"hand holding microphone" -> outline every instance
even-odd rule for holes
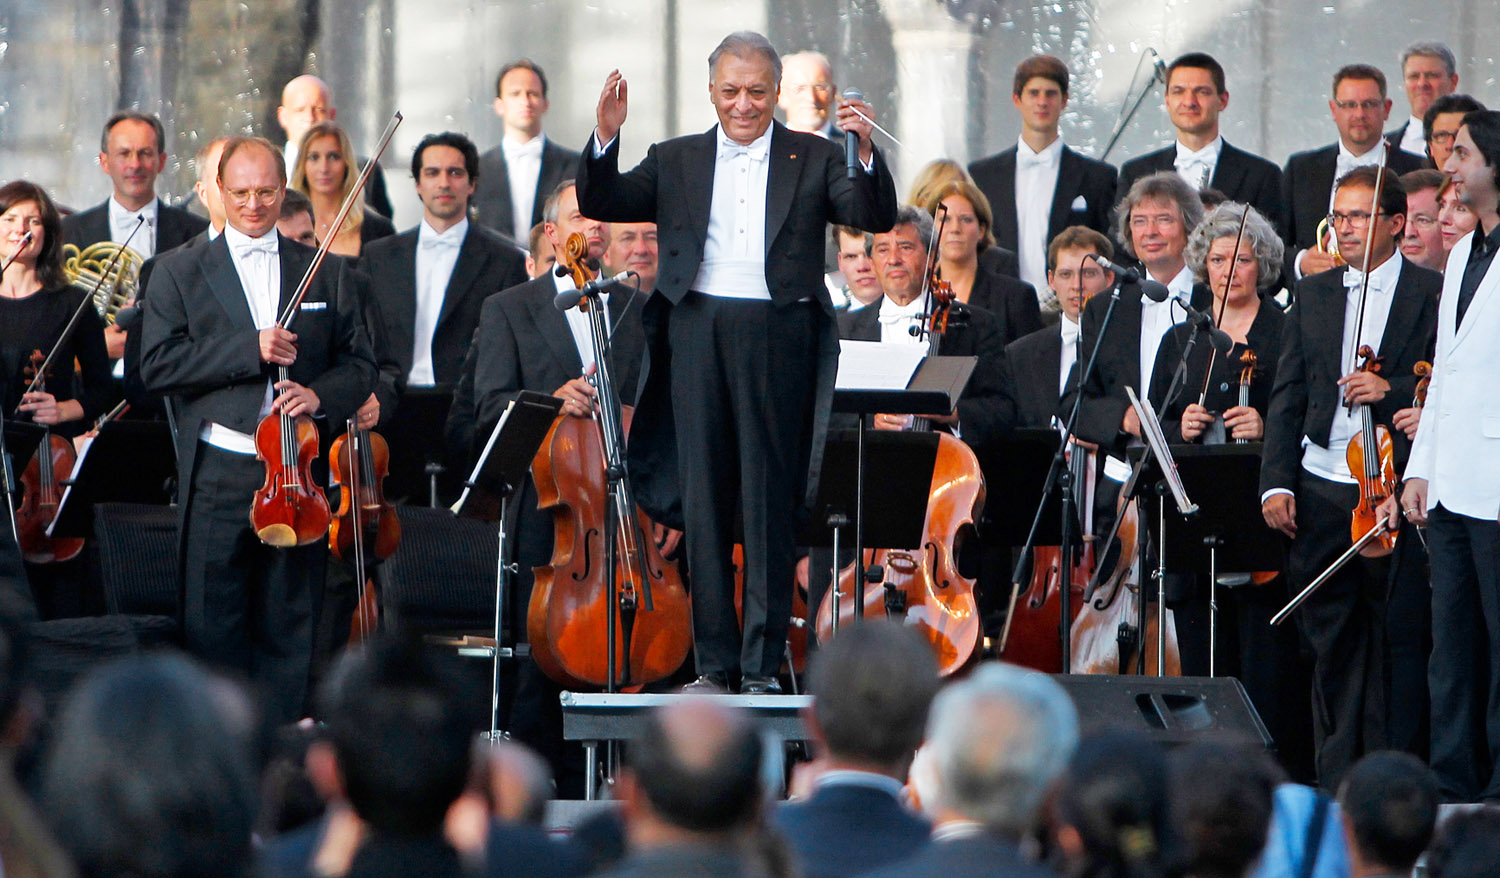
[[[864,95],[856,88],[847,88],[842,94],[837,113],[838,126],[845,132],[846,171],[849,179],[855,179],[856,173],[862,170],[862,165],[872,154],[873,108],[864,101]]]

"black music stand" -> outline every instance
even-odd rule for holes
[[[16,513],[20,475],[40,444],[45,432],[43,428],[28,421],[19,421],[0,412],[0,491],[6,504],[9,527],[14,541],[19,545],[19,537]]]
[[[863,553],[865,546],[865,500],[866,454],[871,434],[865,418],[876,413],[926,415],[946,415],[953,411],[979,360],[973,356],[930,356],[922,360],[903,390],[868,389],[835,389],[832,406],[833,412],[859,415],[856,432],[854,524],[856,564],[863,566]],[[856,577],[854,619],[863,619],[865,584],[870,571],[861,569]],[[838,569],[833,569],[832,586],[837,594]],[[927,488],[931,479],[931,462],[927,468]],[[834,552],[834,567],[838,566],[838,551]],[[836,626],[838,615],[836,611],[833,618]]]
[[[388,496],[413,500],[427,493],[429,505],[437,506],[440,487],[453,487],[458,473],[449,474],[445,465],[444,426],[453,403],[453,390],[446,386],[408,388],[402,393],[395,416],[382,432],[390,450],[390,465],[385,488]]]
[[[170,430],[166,422],[115,420],[104,424],[80,457],[59,504],[58,512],[47,534],[53,537],[90,537],[93,532],[93,512],[95,504],[119,502],[164,506],[172,503],[170,485],[178,473]]]
[[[498,542],[494,634],[492,658],[492,702],[490,740],[494,744],[499,738],[498,720],[500,692],[499,676],[501,658],[514,658],[515,650],[502,647],[503,611],[509,576],[516,571],[507,552],[508,500],[528,476],[531,464],[563,405],[560,398],[524,390],[508,406],[493,429],[458,499],[451,508],[452,514],[489,519],[489,512],[495,512]],[[470,502],[481,497],[494,498],[489,502]]]
[[[1046,478],[1050,464],[1057,453],[1061,438],[1059,431],[1048,428],[1021,428],[1013,431],[1004,439],[994,444],[982,460],[986,472],[996,485],[1005,485],[1008,496],[1023,498],[1041,496],[1046,487]],[[1010,503],[987,504],[989,530],[985,534],[986,541],[997,541],[1004,546],[1023,547],[1031,530],[1034,509]],[[1055,491],[1048,494],[1033,544],[1042,546],[1058,545],[1062,538],[1060,499]],[[1074,546],[1082,545],[1083,530],[1080,525],[1072,532]]]

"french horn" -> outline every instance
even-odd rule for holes
[[[71,243],[63,246],[65,276],[70,284],[87,292],[92,292],[95,308],[107,325],[113,325],[118,311],[134,302],[137,293],[138,279],[143,259],[135,251],[111,241],[100,241],[81,249]],[[110,266],[118,251],[120,257]]]

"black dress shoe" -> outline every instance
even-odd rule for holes
[[[751,675],[744,675],[741,680],[740,693],[750,695],[781,695],[782,691],[779,681],[775,677]]]
[[[728,692],[727,676],[723,674],[710,672],[699,676],[693,681],[683,686],[681,690],[683,694],[723,694]]]

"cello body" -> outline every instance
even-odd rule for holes
[[[16,512],[16,521],[23,558],[27,563],[40,564],[69,561],[78,556],[84,545],[84,538],[49,537],[46,531],[56,517],[62,493],[62,486],[71,475],[77,460],[73,443],[47,429],[39,446],[19,477],[23,492],[23,500]]]
[[[863,614],[870,617],[887,613],[887,594],[895,601],[890,614],[921,634],[931,646],[944,677],[962,670],[977,658],[982,628],[974,594],[974,580],[963,576],[957,566],[957,552],[964,539],[971,535],[985,500],[985,487],[976,455],[962,441],[946,433],[940,433],[923,532],[921,548],[866,550],[863,567],[880,564],[885,574],[885,584],[866,584]],[[821,643],[833,636],[833,596],[836,590],[840,598],[839,625],[854,624],[856,580],[861,565],[849,565],[821,601],[815,627]]]
[[[1136,502],[1129,502],[1118,511],[1121,518],[1118,531],[1120,551],[1112,573],[1091,598],[1083,601],[1073,625],[1071,665],[1074,673],[1097,674],[1127,674],[1140,672],[1143,655],[1145,673],[1154,674],[1157,666],[1158,619],[1153,607],[1148,606],[1144,633],[1140,627],[1140,589],[1126,581],[1131,569],[1135,565],[1139,522]],[[1165,615],[1167,622],[1164,670],[1166,676],[1182,676],[1181,661],[1172,614],[1169,609]]]
[[[605,575],[607,498],[602,431],[596,419],[559,415],[533,461],[532,474],[537,487],[539,507],[553,514],[554,547],[550,565],[534,568],[535,579],[527,612],[527,629],[533,657],[547,676],[565,687],[600,688],[608,687],[607,613],[614,612],[617,635],[615,639],[616,688],[663,680],[682,666],[693,644],[689,599],[675,564],[665,561],[650,536],[652,523],[642,510],[634,510],[643,534],[640,569],[635,571],[628,551],[617,552],[616,579],[620,594],[634,592],[635,608],[629,615],[618,600],[611,607]],[[628,431],[631,409],[623,407],[623,424]],[[644,592],[649,589],[649,609]]]

